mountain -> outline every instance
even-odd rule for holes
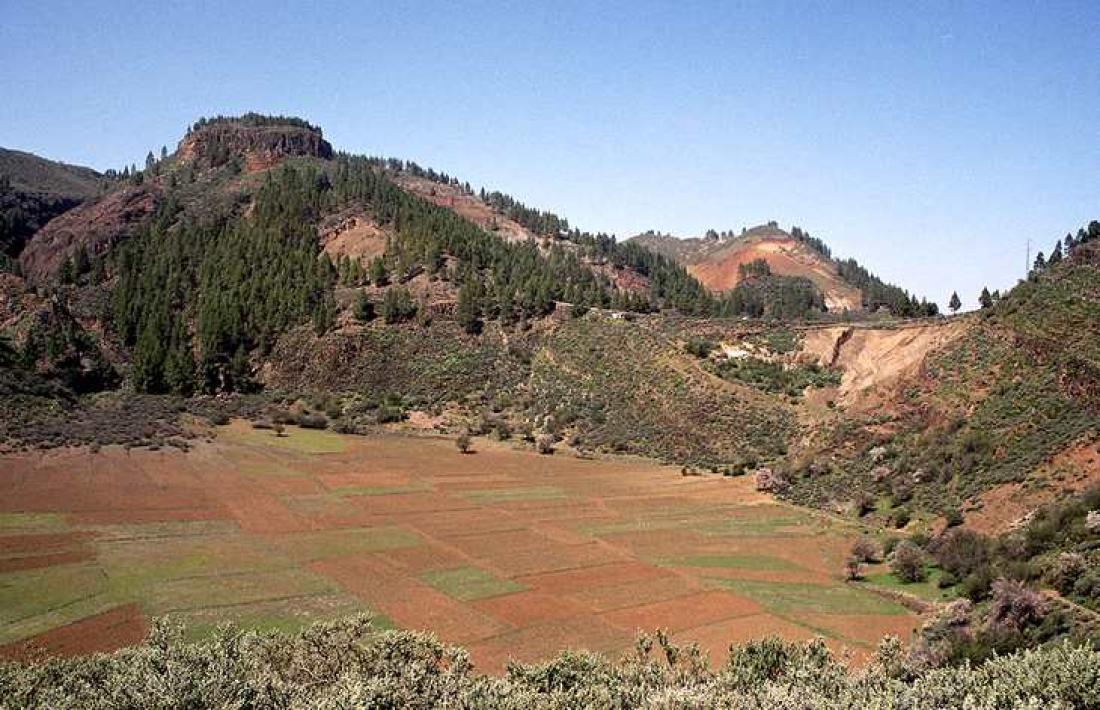
[[[922,609],[946,599],[967,599],[943,625],[924,629],[921,651],[940,662],[971,660],[1084,632],[1100,607],[1095,506],[1100,497],[1100,340],[1100,222],[1062,239],[1027,279],[1006,294],[984,294],[981,312],[932,319],[935,309],[849,260],[834,259],[825,243],[796,228],[765,227],[683,241],[652,234],[626,241],[577,229],[563,217],[411,162],[339,153],[303,119],[249,115],[200,120],[190,127],[173,152],[117,177],[35,230],[0,274],[0,455],[31,456],[27,450],[108,446],[179,447],[236,416],[279,431],[287,423],[359,435],[384,427],[425,428],[453,437],[488,436],[545,453],[633,454],[677,465],[684,476],[753,477],[739,485],[828,511],[851,530],[867,530],[920,578],[933,559],[935,578],[910,585],[875,562],[875,578],[855,582]],[[1067,613],[1035,614],[1002,634],[1004,605],[1034,601],[1036,587]],[[674,514],[653,540],[675,532],[706,545],[732,528],[682,529]],[[894,319],[867,317],[885,307]]]
[[[914,510],[947,517],[959,513],[986,532],[1005,532],[1039,506],[1066,494],[1100,485],[1100,330],[1100,223],[1095,222],[1066,239],[1068,257],[1032,273],[1031,278],[976,313],[941,324],[904,328],[880,334],[838,326],[809,333],[817,357],[847,369],[837,399],[844,404],[845,415],[821,424],[817,440],[792,455],[795,498],[814,505],[831,507],[863,497],[879,501],[872,515],[907,517]]]
[[[318,128],[300,119],[252,115],[196,121],[173,151],[39,228],[18,257],[25,277],[3,275],[2,326],[26,370],[77,393],[124,384],[139,393],[183,395],[316,390],[398,396],[406,407],[454,407],[474,421],[504,422],[511,430],[546,430],[585,449],[636,453],[736,473],[764,462],[792,478],[790,495],[822,507],[847,502],[859,491],[893,495],[867,451],[881,445],[911,460],[897,473],[940,481],[898,496],[900,502],[933,513],[964,506],[1023,471],[1035,471],[1087,433],[1094,368],[1091,342],[1080,338],[1093,314],[1072,305],[1092,302],[1090,231],[1075,240],[1071,256],[1039,273],[978,316],[920,323],[791,325],[808,313],[881,304],[902,316],[928,313],[910,294],[880,281],[852,260],[833,260],[826,245],[796,227],[787,233],[773,224],[743,232],[682,241],[651,234],[621,243],[609,235],[581,232],[561,217],[407,161],[338,154]],[[1011,410],[1007,393],[1020,390],[1007,369],[988,364],[989,356],[1032,374],[1026,399],[1051,417],[1050,437],[1018,434],[1038,414]],[[9,391],[40,391],[18,378]],[[983,429],[955,423],[981,415]],[[732,315],[769,316],[771,321],[728,319]],[[805,478],[810,465],[832,472]],[[975,446],[997,456],[977,459]],[[924,437],[943,430],[934,446]]]
[[[51,219],[102,193],[109,187],[111,180],[92,169],[48,160],[22,151],[0,148],[0,250],[4,254],[0,259],[16,257],[28,239]]]
[[[681,264],[708,289],[717,293],[736,291],[745,282],[761,276],[760,270],[765,268],[766,275],[809,282],[820,296],[826,309],[833,313],[886,309],[895,315],[906,316],[934,314],[934,306],[920,301],[902,289],[882,282],[853,260],[835,260],[825,243],[795,226],[788,232],[772,222],[733,233],[711,230],[701,238],[680,238],[652,231],[633,237],[630,241],[668,257]]]

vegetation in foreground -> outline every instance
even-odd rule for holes
[[[368,617],[317,624],[297,634],[246,633],[224,626],[214,638],[195,644],[184,643],[178,629],[157,625],[146,644],[107,655],[26,665],[0,665],[0,708],[108,707],[267,708],[627,708],[640,707],[837,708],[866,707],[947,708],[1083,708],[1100,706],[1100,652],[1064,644],[996,658],[977,666],[930,668],[903,654],[896,639],[886,639],[868,667],[855,671],[833,656],[819,639],[798,646],[773,639],[732,647],[727,661],[713,669],[694,647],[674,647],[663,634],[639,637],[633,652],[616,663],[589,653],[568,651],[544,665],[512,665],[501,678],[478,675],[463,650],[442,645],[429,635],[400,631],[373,631]]]

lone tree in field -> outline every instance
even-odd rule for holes
[[[949,303],[949,307],[953,314],[957,312],[961,307],[961,301],[957,293],[958,292],[953,292],[950,298]]]
[[[904,583],[912,583],[924,581],[927,575],[924,554],[917,546],[910,542],[904,541],[898,545],[893,554],[893,559],[891,563],[891,568],[896,577]]]
[[[548,455],[554,453],[554,436],[548,433],[542,433],[536,438],[535,443],[536,451],[540,454]]]
[[[872,538],[864,536],[853,544],[850,555],[860,563],[874,563],[878,561],[879,557],[878,547]]]
[[[845,562],[844,571],[845,581],[859,581],[862,577],[862,564],[860,560],[853,555],[848,557]]]

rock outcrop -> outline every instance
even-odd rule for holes
[[[220,121],[208,124],[190,132],[179,144],[177,156],[182,161],[195,163],[202,167],[215,167],[226,164],[238,157],[243,161],[242,167],[249,172],[270,168],[285,158],[300,156],[330,159],[334,156],[332,146],[323,138],[320,130],[303,126],[286,124],[251,125],[237,121]]]

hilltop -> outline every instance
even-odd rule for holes
[[[53,218],[80,204],[105,192],[111,184],[110,178],[91,169],[48,160],[22,151],[0,148],[0,253],[0,261],[17,256],[28,239]]]
[[[791,283],[808,282],[821,298],[824,309],[833,313],[884,310],[898,316],[935,315],[935,306],[920,300],[900,288],[883,282],[853,260],[836,260],[826,244],[798,227],[785,231],[774,221],[738,232],[709,230],[705,237],[681,238],[652,231],[632,237],[631,241],[676,260],[713,293],[736,292],[741,285],[763,276],[784,279]]]

